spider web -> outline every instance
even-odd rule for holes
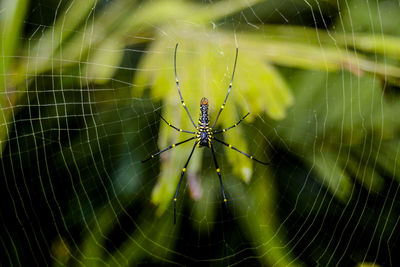
[[[2,262],[6,265],[147,265],[162,264],[185,265],[252,265],[256,266],[323,265],[395,266],[397,262],[399,228],[400,128],[396,116],[399,112],[399,44],[400,2],[395,0],[377,1],[368,0],[206,1],[12,1],[4,0],[1,5],[2,44],[2,75],[0,139],[2,178],[1,230]],[[160,120],[159,113],[177,127],[192,131],[193,127],[180,103],[173,75],[173,51],[178,42],[177,67],[183,97],[195,122],[201,97],[206,96],[210,103],[210,119],[212,124],[227,92],[232,72],[235,48],[239,47],[238,63],[232,90],[216,127],[220,129],[231,126],[250,110],[250,117],[220,138],[270,165],[263,166],[222,145],[214,144],[228,202],[225,209],[212,156],[208,148],[196,149],[188,166],[177,200],[177,225],[173,224],[173,198],[181,170],[189,155],[192,143],[179,146],[146,163],[140,162],[152,153],[191,136],[178,133]]]

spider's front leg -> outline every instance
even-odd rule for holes
[[[174,58],[174,64],[175,78],[176,84],[178,91],[182,106],[183,106],[187,113],[194,127],[197,128],[190,114],[182,96],[181,92],[178,78],[177,74],[176,65],[176,57],[178,45],[178,42],[175,47]]]
[[[160,115],[159,115],[161,118],[167,125],[180,132],[188,133],[192,134],[196,134],[196,132],[189,131],[178,128],[168,122]]]

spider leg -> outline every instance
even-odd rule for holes
[[[177,143],[175,144],[173,144],[162,150],[154,154],[150,155],[150,157],[144,160],[142,160],[142,163],[147,162],[149,160],[170,149],[180,145],[194,139],[198,137],[192,137],[190,138],[185,140]]]
[[[229,144],[225,143],[225,142],[214,137],[215,140],[220,143],[232,149],[237,151],[238,152],[255,161],[264,165],[269,165],[270,163],[265,162],[261,161],[246,153],[241,151],[238,149]]]
[[[160,115],[161,119],[167,124],[174,129],[180,132],[183,132],[192,134],[196,134],[196,132],[189,131],[180,129],[174,126],[168,122]]]
[[[180,90],[179,81],[177,76],[176,65],[176,55],[178,46],[178,42],[175,47],[174,60],[174,65],[175,75],[176,83],[178,91],[181,101],[182,106],[184,107],[194,127],[197,129],[197,127],[194,122],[187,108],[183,98]]]
[[[186,168],[190,160],[198,142],[199,141],[196,141],[187,160],[185,164],[183,169],[182,169],[180,178],[176,191],[175,195],[173,201],[174,199],[174,224],[176,224],[176,205],[177,197],[181,184],[185,171],[186,173]]]
[[[216,169],[216,171],[218,175],[221,187],[222,194],[223,196],[223,200],[226,207],[227,207],[227,199],[225,194],[223,185],[222,180],[222,179],[219,166],[218,165],[214,150],[212,143],[211,146],[211,150],[213,157]]]
[[[240,119],[237,123],[232,126],[225,129],[214,131],[213,130],[213,134],[217,134],[223,132],[225,132],[239,125],[242,121],[243,120],[251,113],[247,113],[244,117]]]
[[[214,122],[211,128],[213,128],[217,122],[218,119],[221,113],[224,108],[228,97],[231,90],[234,76],[236,67],[237,60],[238,54],[238,49],[236,46],[236,54],[234,64],[232,76],[231,81],[229,85],[228,91],[224,101],[222,105]]]

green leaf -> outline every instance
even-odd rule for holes
[[[201,44],[194,39],[185,39],[179,42],[179,48],[177,54],[177,69],[181,90],[186,104],[195,122],[199,112],[200,98],[205,97],[209,98],[211,126],[226,95],[232,73],[235,54],[235,48],[232,44],[218,47],[211,41],[204,40]],[[233,125],[250,110],[249,121],[253,120],[259,113],[265,112],[274,119],[284,119],[287,108],[292,104],[293,99],[287,85],[276,70],[262,59],[256,57],[246,49],[240,50],[232,89],[226,105],[216,126],[217,129],[227,128]],[[193,131],[194,128],[181,104],[174,79],[173,61],[174,45],[170,40],[161,36],[151,47],[147,56],[143,57],[134,81],[133,96],[141,96],[146,88],[150,88],[150,96],[154,101],[163,100],[163,105],[162,115],[172,124],[179,128]],[[180,147],[165,153],[162,159],[161,174],[152,196],[152,201],[156,204],[161,205],[159,212],[163,212],[172,199],[179,179],[178,176],[190,152],[190,145],[186,145],[185,151]],[[232,150],[225,153],[233,168],[233,172],[244,181],[249,182],[253,169],[254,162],[245,158],[242,154]],[[159,148],[162,149],[173,143],[183,140],[185,136],[184,132],[179,139],[177,132],[162,123],[159,138]],[[225,140],[242,151],[249,153],[246,139],[239,126],[226,133]]]
[[[339,156],[329,151],[324,150],[311,155],[307,155],[306,159],[311,169],[315,171],[322,184],[327,188],[336,199],[342,203],[346,203],[349,199],[353,185],[353,184],[347,172],[340,166],[339,161]]]
[[[0,49],[2,61],[0,65],[0,146],[0,158],[1,158],[8,136],[10,130],[11,122],[13,118],[14,105],[16,105],[19,98],[16,88],[17,84],[7,79],[8,74],[12,72],[11,67],[14,60],[15,52],[19,45],[20,33],[23,25],[26,9],[28,4],[28,0],[3,0],[0,5],[1,14],[0,19],[0,26],[1,36]]]
[[[86,70],[83,71],[89,82],[91,81],[99,84],[103,84],[108,82],[113,76],[121,62],[124,54],[123,45],[123,41],[118,38],[114,37],[110,37],[100,44],[93,49],[90,50]]]
[[[238,208],[243,215],[240,221],[249,238],[251,238],[256,245],[257,253],[259,259],[262,265],[268,266],[272,265],[279,266],[302,266],[302,262],[295,257],[285,244],[287,244],[286,232],[280,223],[278,215],[276,211],[276,193],[278,190],[274,181],[273,176],[268,169],[263,169],[255,174],[255,178],[249,185],[237,186],[231,187],[232,193],[238,201],[234,201],[234,205]]]

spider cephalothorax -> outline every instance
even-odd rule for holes
[[[145,162],[166,151],[189,141],[196,139],[193,147],[184,167],[182,168],[179,182],[174,197],[174,223],[176,223],[176,202],[181,183],[188,164],[196,147],[209,147],[211,150],[216,169],[217,174],[219,178],[223,200],[226,205],[227,199],[224,191],[220,169],[218,165],[213,146],[213,140],[214,140],[232,149],[261,164],[267,165],[269,163],[263,162],[225,142],[214,137],[215,134],[225,133],[227,131],[239,125],[239,123],[249,115],[249,112],[233,126],[219,130],[213,130],[221,113],[225,106],[228,97],[231,90],[235,71],[238,53],[238,48],[236,48],[236,53],[233,71],[227,94],[223,103],[212,126],[209,126],[208,103],[208,98],[203,97],[200,102],[200,115],[198,123],[198,126],[196,126],[187,108],[181,93],[176,70],[176,54],[178,45],[176,43],[174,57],[174,66],[176,82],[177,87],[181,103],[188,115],[193,125],[196,128],[197,132],[184,130],[178,128],[169,123],[161,116],[161,119],[171,127],[178,131],[196,135],[196,136],[190,138],[172,145],[154,154],[150,155],[150,157],[141,162]]]

